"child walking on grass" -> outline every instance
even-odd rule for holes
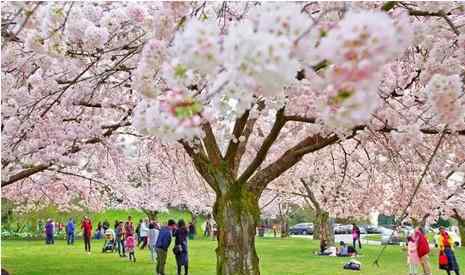
[[[126,238],[126,250],[129,254],[129,260],[135,262],[136,262],[135,253],[135,240],[133,235],[131,235]]]
[[[410,235],[407,239],[407,254],[409,269],[409,275],[416,275],[418,271],[418,268],[420,263],[420,259],[417,250],[417,245],[413,237]]]

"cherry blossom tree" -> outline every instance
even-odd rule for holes
[[[277,219],[280,225],[280,236],[284,238],[289,236],[289,226],[288,222],[291,215],[303,205],[301,197],[290,193],[291,192],[285,192],[268,189],[262,193],[259,203],[262,217]]]
[[[134,5],[122,2],[35,2],[2,3],[2,137],[2,187],[13,188],[22,182],[55,175],[55,169],[79,170],[81,160],[92,160],[96,173],[104,173],[110,167],[119,167],[125,156],[115,145],[120,136],[153,136],[172,146],[180,146],[190,158],[195,169],[215,193],[213,214],[218,225],[217,274],[259,274],[259,261],[255,248],[254,234],[260,211],[258,202],[261,194],[272,182],[301,161],[305,156],[348,140],[358,140],[361,144],[391,135],[393,139],[419,143],[428,136],[442,149],[444,139],[460,142],[460,136],[465,134],[463,77],[465,58],[464,13],[460,3],[359,2],[355,3],[236,3],[143,3]],[[109,166],[99,159],[112,160]]]
[[[142,142],[135,140],[136,144],[129,144],[127,150],[133,151],[126,155],[133,156],[127,158],[124,166],[125,171],[122,173],[127,176],[127,180],[123,181],[113,180],[110,185],[119,202],[117,207],[142,209],[150,218],[155,219],[158,213],[173,208],[177,208],[189,211],[192,215],[192,219],[201,214],[210,214],[212,210],[214,196],[213,192],[198,173],[189,158],[180,147],[171,147],[165,146],[156,140],[150,139]],[[114,169],[109,169],[106,171],[114,171]]]

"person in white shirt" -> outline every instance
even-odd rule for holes
[[[156,244],[158,239],[159,231],[157,228],[156,224],[153,222],[149,224],[148,236],[147,237],[148,247],[150,251],[152,261],[155,262],[156,254]]]
[[[148,221],[146,218],[142,223],[140,229],[140,236],[142,240],[142,246],[139,248],[144,249],[147,245],[147,238],[149,230],[148,225]]]

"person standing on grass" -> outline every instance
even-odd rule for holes
[[[209,215],[208,214],[205,226],[204,235],[206,237],[210,237],[212,232],[212,229],[211,216]]]
[[[423,270],[424,275],[432,275],[431,266],[430,266],[428,254],[429,254],[430,250],[428,241],[422,228],[420,227],[416,227],[414,239],[415,240],[417,247],[417,253],[420,260],[420,264]]]
[[[85,216],[84,219],[81,224],[81,228],[83,233],[83,237],[85,246],[85,250],[89,255],[91,251],[91,247],[92,229],[92,225],[91,221],[89,217]]]
[[[100,222],[98,222],[97,228],[95,234],[95,238],[96,240],[100,240],[102,236],[102,223]]]
[[[128,216],[128,220],[126,222],[124,226],[124,232],[125,237],[128,236],[133,236],[134,234],[134,226],[132,221],[132,217],[130,216]]]
[[[102,222],[103,232],[107,232],[105,231],[110,228],[110,222],[109,224],[108,220],[104,220],[103,224]]]
[[[418,254],[417,244],[415,240],[413,235],[407,237],[407,260],[409,267],[409,275],[417,275],[418,269],[419,264],[420,266],[420,258]]]
[[[75,227],[74,220],[71,218],[70,218],[67,223],[66,228],[67,244],[69,245],[73,245],[74,243],[74,233]]]
[[[125,243],[126,251],[128,252],[129,260],[130,261],[136,262],[135,253],[135,239],[134,235],[131,235],[127,237]]]
[[[173,249],[173,251],[175,255],[177,267],[177,275],[181,275],[181,269],[184,265],[184,269],[185,275],[188,275],[188,250],[187,239],[188,231],[185,223],[182,219],[178,221],[178,223],[177,228],[174,234],[175,240],[175,246]]]
[[[440,264],[440,269],[446,270],[447,274],[450,275],[452,270],[453,271],[454,271],[456,275],[459,275],[459,268],[456,257],[455,257],[453,249],[454,243],[454,241],[450,235],[446,232],[445,227],[441,226],[440,228],[439,237],[439,245],[440,255],[445,255],[447,259],[447,263],[443,264]]]
[[[355,248],[356,248],[356,244],[358,240],[359,248],[360,250],[361,248],[361,242],[360,237],[361,239],[361,233],[359,228],[354,222],[352,230],[353,246]]]
[[[157,275],[165,275],[165,268],[168,248],[169,248],[172,238],[172,234],[173,232],[176,228],[176,223],[174,220],[170,219],[168,222],[167,226],[165,226],[160,230],[158,238],[156,244],[157,259],[156,272]]]
[[[147,236],[148,246],[149,250],[150,250],[152,262],[155,262],[156,254],[156,245],[159,233],[159,231],[156,226],[155,222],[151,222],[149,225],[148,238]]]
[[[146,219],[144,219],[140,226],[140,240],[141,238],[140,245],[141,243],[140,249],[144,249],[147,245],[147,237],[149,229],[148,226],[148,220]]]
[[[141,244],[140,229],[143,221],[144,220],[140,219],[138,224],[137,225],[135,229],[135,233],[137,237],[137,245],[139,246]]]
[[[45,226],[46,244],[54,244],[54,227],[52,219],[49,218]]]
[[[189,240],[193,240],[195,237],[196,233],[195,222],[193,221],[194,222],[190,222],[189,225],[188,229],[189,235]]]
[[[116,221],[115,235],[116,243],[118,252],[120,257],[125,257],[124,237],[124,229],[123,222]]]

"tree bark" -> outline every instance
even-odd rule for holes
[[[300,180],[307,194],[306,201],[308,205],[312,208],[315,214],[314,225],[313,240],[321,240],[323,236],[326,241],[327,246],[331,246],[335,244],[334,230],[330,221],[329,216],[329,212],[322,209],[320,203],[319,203],[310,187],[312,182],[314,181],[313,177],[310,177],[310,183],[306,182],[302,177]]]
[[[281,220],[281,238],[287,238],[289,235],[289,226],[287,221],[287,217],[282,217]]]
[[[333,246],[335,245],[335,241],[334,232],[330,222],[329,215],[328,211],[319,210],[316,214],[314,226],[314,231],[313,236],[314,240],[321,240],[322,237],[324,237],[328,246]]]
[[[233,184],[223,185],[222,191],[217,195],[213,211],[214,217],[218,227],[218,246],[216,250],[217,256],[217,275],[259,275],[259,260],[255,248],[255,242],[256,228],[259,220],[260,212],[258,201],[259,195],[246,189],[243,185],[235,183]]]
[[[316,240],[320,240],[320,221],[321,211],[317,210],[315,210],[314,213],[315,215],[313,229],[314,227],[313,234],[313,239]]]

